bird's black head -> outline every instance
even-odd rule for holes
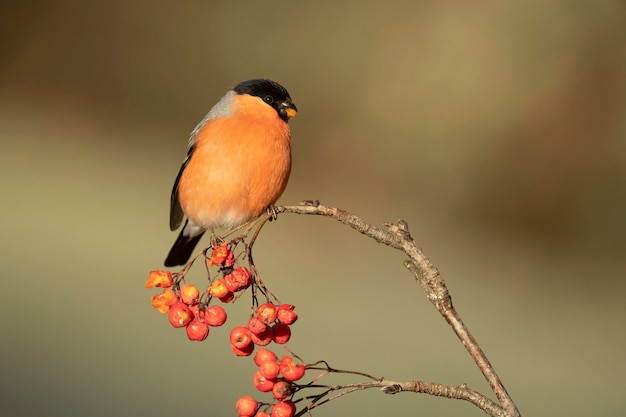
[[[293,102],[287,90],[281,85],[271,80],[265,79],[253,79],[239,83],[233,90],[238,94],[247,94],[261,98],[267,104],[276,110],[280,118],[286,122],[297,114],[297,108]]]

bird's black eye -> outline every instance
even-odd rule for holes
[[[268,95],[263,98],[263,100],[268,104],[272,104],[274,100],[272,96]]]

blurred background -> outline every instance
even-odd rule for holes
[[[189,342],[149,305],[152,292],[142,287],[150,269],[159,269],[176,236],[168,227],[169,195],[192,129],[227,89],[248,78],[269,77],[287,87],[301,112],[292,122],[294,164],[290,183],[279,203],[291,205],[308,198],[346,209],[373,223],[407,219],[415,238],[442,273],[461,314],[500,375],[523,415],[622,416],[626,359],[626,283],[626,9],[623,2],[529,1],[523,4],[447,2],[214,2],[114,1],[4,2],[0,8],[0,135],[2,303],[0,349],[0,402],[7,416],[234,415],[234,401],[243,394],[257,395],[252,385],[253,361],[233,357],[228,348],[228,329],[244,322],[248,309],[245,300],[228,306],[229,322],[202,343]],[[402,266],[402,256],[328,219],[285,214],[262,231],[254,257],[267,285],[284,302],[295,304],[300,317],[289,346],[309,363],[324,358],[337,368],[358,370],[396,380],[420,380],[467,385],[482,392],[490,391],[466,352]],[[417,395],[387,396],[367,390],[342,398],[314,411],[314,416],[484,415],[469,403]],[[204,277],[200,267],[194,276],[200,286]]]

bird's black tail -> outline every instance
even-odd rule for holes
[[[204,232],[196,236],[190,237],[184,235],[185,227],[183,227],[178,237],[170,251],[164,263],[165,267],[172,267],[186,264]]]

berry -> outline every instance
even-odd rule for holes
[[[210,306],[205,311],[204,318],[206,322],[209,326],[217,327],[223,325],[227,319],[227,315],[225,311],[222,307],[218,306]]]
[[[219,297],[220,301],[224,303],[228,303],[234,300],[234,295],[233,293],[229,291],[225,296],[221,297]]]
[[[272,409],[271,413],[271,417],[293,417],[295,413],[296,409],[295,405],[292,401],[286,400],[288,401],[279,401]]]
[[[244,348],[239,348],[231,344],[231,349],[236,356],[249,356],[254,350],[255,345],[252,342],[250,345]]]
[[[194,304],[188,305],[189,309],[193,313],[194,317],[197,317],[204,318],[205,310],[205,304],[196,303]]]
[[[197,287],[191,284],[186,284],[181,287],[179,295],[182,302],[188,305],[197,304],[199,297],[199,291]]]
[[[278,344],[284,344],[288,342],[291,336],[291,331],[289,326],[281,323],[278,323],[272,326],[273,336],[273,341]]]
[[[268,327],[267,324],[262,321],[257,317],[251,317],[248,322],[247,328],[254,334],[258,334],[262,333],[266,331]]]
[[[233,266],[235,261],[233,252],[229,250],[227,246],[224,244],[215,248],[212,252],[210,256],[208,263],[209,266],[218,265],[227,268]]]
[[[198,341],[202,341],[206,339],[209,333],[209,327],[207,323],[202,319],[196,317],[187,325],[186,330],[187,337],[191,340]]]
[[[278,308],[277,314],[277,318],[279,322],[283,324],[290,325],[294,323],[298,318],[297,314],[294,312],[295,306],[288,304],[281,304]]]
[[[292,393],[292,387],[290,383],[286,381],[282,380],[274,384],[272,389],[272,393],[275,398],[279,400],[283,400],[289,397]]]
[[[267,392],[271,391],[276,381],[275,379],[270,379],[265,376],[258,370],[253,377],[253,384],[259,391],[263,392]]]
[[[262,363],[269,361],[277,361],[277,357],[276,354],[269,350],[264,348],[260,348],[254,357],[254,361],[257,366],[261,366]]]
[[[230,291],[233,292],[239,291],[247,288],[251,285],[252,281],[252,276],[248,269],[244,267],[238,267],[233,270],[230,274],[225,275],[224,280],[225,284]]]
[[[178,301],[169,308],[168,318],[171,325],[176,328],[187,326],[193,318],[193,314],[187,305],[179,301]]]
[[[173,279],[172,274],[168,271],[154,270],[149,272],[149,276],[145,284],[145,288],[151,288],[155,287],[164,288],[170,288],[173,284]]]
[[[305,375],[306,365],[294,362],[292,357],[286,355],[281,358],[280,363],[280,373],[286,380],[294,382],[302,378]]]
[[[259,319],[263,322],[268,324],[272,324],[276,320],[277,314],[277,307],[272,303],[267,302],[263,304],[258,307],[257,311],[257,315]]]
[[[212,297],[220,298],[224,297],[228,295],[229,291],[224,282],[222,279],[216,279],[207,289],[209,293]]]
[[[237,400],[236,405],[236,410],[239,416],[244,417],[251,417],[255,415],[258,407],[258,404],[256,400],[250,396],[242,396]]]
[[[252,345],[251,333],[246,327],[242,326],[237,326],[233,328],[230,334],[230,340],[231,344],[239,349],[243,349],[251,345]]]
[[[271,327],[267,327],[265,331],[261,333],[257,334],[251,333],[251,338],[254,344],[258,345],[259,346],[266,346],[270,344],[273,340],[273,331]]]
[[[162,293],[156,295],[151,298],[151,303],[153,307],[157,309],[160,313],[164,314],[168,312],[171,306],[179,301],[178,297],[171,289],[167,288],[168,289],[164,289]]]
[[[273,379],[277,378],[280,372],[280,365],[277,361],[273,360],[274,361],[266,361],[260,364],[258,372],[265,377],[269,379]]]

